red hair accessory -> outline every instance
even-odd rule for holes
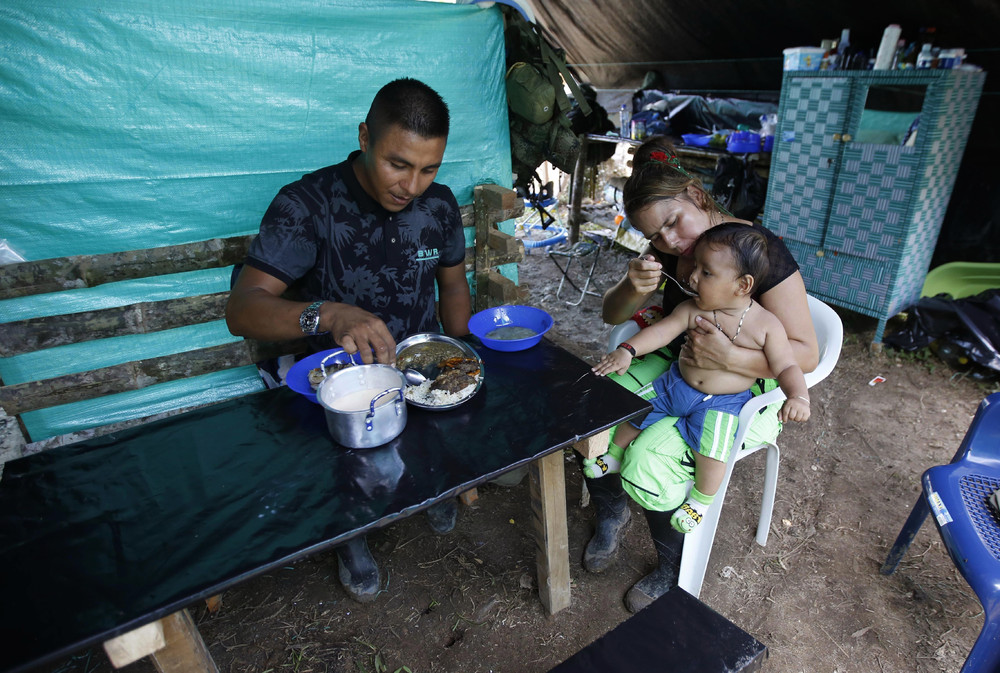
[[[669,166],[676,170],[685,176],[691,178],[687,171],[683,168],[675,154],[669,154],[666,152],[658,150],[659,151],[654,151],[649,154],[650,159],[654,162]]]

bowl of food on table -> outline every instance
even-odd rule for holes
[[[522,305],[502,305],[479,311],[471,317],[468,325],[469,329],[486,346],[494,350],[510,352],[524,350],[536,345],[544,334],[551,329],[554,323],[552,316],[544,310],[535,307]]]
[[[357,364],[362,364],[359,356],[352,357],[341,348],[322,351],[309,355],[296,362],[287,372],[285,380],[289,388],[299,393],[311,401],[318,404],[316,392],[320,384],[325,378],[338,371]]]
[[[485,375],[481,359],[473,347],[460,340],[438,333],[418,333],[401,340],[396,347],[396,366],[404,372],[407,383],[404,394],[406,401],[414,407],[432,410],[445,410],[454,408],[470,400],[481,388]]]

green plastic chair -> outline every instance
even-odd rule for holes
[[[948,294],[954,299],[972,296],[989,289],[1000,288],[1000,263],[951,262],[935,268],[927,274],[921,296],[932,297],[941,294]]]

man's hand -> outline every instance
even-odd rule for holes
[[[383,364],[395,365],[396,357],[396,343],[384,322],[373,314],[358,307],[347,304],[338,304],[328,303],[321,306],[321,316],[325,307],[329,306],[333,308],[331,319],[321,319],[321,325],[325,326],[330,321],[328,330],[336,343],[342,347],[349,354],[359,353],[364,364],[371,364],[376,361]]]
[[[732,343],[726,335],[708,320],[699,315],[695,319],[697,327],[688,330],[686,340],[678,357],[685,364],[708,370],[729,370],[728,363],[728,355],[734,347]]]

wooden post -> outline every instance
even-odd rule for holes
[[[574,169],[572,178],[571,199],[569,214],[570,237],[568,242],[573,243],[579,242],[580,225],[582,221],[581,207],[583,194],[583,188],[586,170],[587,138],[585,134],[580,136],[580,149]]]
[[[220,673],[188,611],[185,609],[104,642],[104,648],[113,666],[119,669],[146,656],[151,657],[156,668],[160,673]]]
[[[159,673],[220,673],[188,611],[185,609],[161,619],[167,646],[151,654],[154,665]]]
[[[531,501],[537,549],[537,575],[540,599],[550,615],[570,606],[570,580],[568,546],[568,533],[565,490],[565,476],[562,451],[556,451],[532,463],[529,468]]]
[[[607,450],[610,439],[610,429],[594,435],[593,435],[574,444],[573,448],[586,459],[592,459],[604,454]]]
[[[112,665],[116,668],[121,668],[149,655],[166,646],[162,619],[150,623],[104,642],[103,646]]]
[[[514,191],[497,185],[485,184],[474,187],[474,219],[476,232],[475,263],[475,290],[474,311],[480,311],[494,305],[513,300],[515,296],[509,289],[501,287],[494,290],[494,285],[501,282],[502,277],[492,268],[496,263],[520,261],[516,256],[524,249],[518,240],[511,243],[509,235],[504,234],[496,229],[496,223],[518,216],[523,210],[523,202]],[[498,294],[500,301],[495,300]]]

